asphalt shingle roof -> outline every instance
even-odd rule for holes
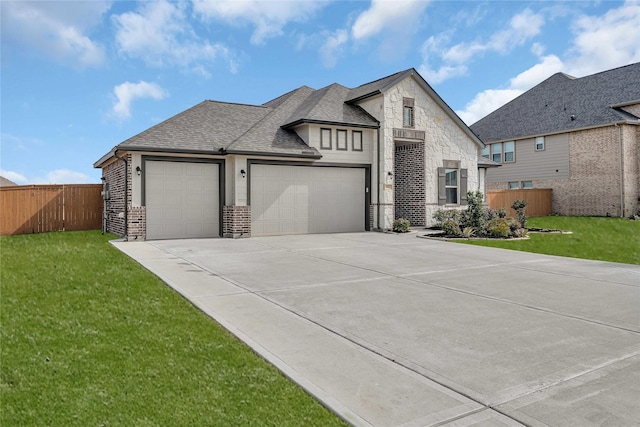
[[[603,125],[626,120],[639,120],[636,116],[612,106],[634,101],[640,102],[640,63],[636,63],[580,78],[575,78],[562,73],[555,74],[536,86],[477,122],[470,127],[485,143],[547,134],[563,131]]]

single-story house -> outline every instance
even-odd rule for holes
[[[485,159],[478,162],[479,152],[485,146],[478,138],[415,70],[412,68],[354,88],[333,84],[318,90],[303,86],[258,106],[214,101],[205,101],[120,143],[93,165],[103,171],[106,230],[133,239],[260,236],[267,235],[388,230],[397,218],[408,218],[413,226],[427,226],[433,223],[432,215],[439,208],[464,208],[467,190],[484,191],[485,169],[496,165]]]
[[[638,212],[640,195],[640,62],[579,78],[559,72],[472,125],[471,129],[487,144],[481,155],[503,165],[487,172],[487,189],[552,188],[553,213],[564,215],[605,216],[629,216]]]

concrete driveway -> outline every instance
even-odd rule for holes
[[[640,424],[640,267],[630,265],[590,261],[471,246],[418,238],[416,234],[400,235],[375,233],[340,234],[231,239],[179,240],[115,244],[242,339],[282,371],[352,424],[384,426],[468,425],[635,426]]]

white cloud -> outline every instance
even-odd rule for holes
[[[61,62],[80,67],[99,66],[105,61],[104,47],[85,34],[90,28],[98,24],[110,7],[110,3],[102,1],[82,2],[52,2],[12,1],[10,2],[1,2],[2,14],[3,49],[5,49],[5,39],[9,45],[12,41],[18,45],[27,45]]]
[[[0,169],[0,176],[1,176],[17,184],[22,185],[27,183],[28,179],[23,175],[16,172],[3,169]]]
[[[220,43],[211,43],[200,39],[188,21],[186,15],[186,4],[163,1],[145,2],[137,12],[127,12],[113,17],[113,21],[116,27],[116,43],[120,53],[133,58],[140,58],[148,64],[153,66],[174,65],[191,68],[194,73],[202,75],[209,75],[202,64],[219,59],[227,60],[232,71],[238,67],[228,48]]]
[[[558,72],[564,72],[577,78],[640,61],[640,43],[629,34],[635,34],[640,26],[640,4],[636,1],[628,1],[621,7],[610,10],[601,16],[579,16],[574,23],[575,38],[565,60],[554,54],[543,56],[544,47],[534,42],[531,51],[539,57],[539,62],[511,79],[506,89],[489,89],[477,94],[458,114],[467,124],[471,124]]]
[[[320,51],[321,57],[326,68],[334,68],[337,62],[337,57],[341,51],[343,46],[348,40],[348,32],[342,28],[329,35],[326,40]]]
[[[539,34],[545,22],[543,15],[535,13],[528,8],[513,16],[505,29],[493,33],[486,41],[478,40],[471,42],[463,42],[447,47],[454,32],[452,31],[429,37],[424,43],[422,49],[423,63],[419,68],[420,72],[431,82],[435,84],[440,83],[451,78],[466,74],[469,64],[475,56],[488,52],[496,52],[502,54],[506,54]],[[435,62],[440,62],[440,66],[436,68],[430,65]]]
[[[96,181],[87,175],[82,173],[73,171],[66,169],[57,169],[47,173],[45,178],[41,179],[36,177],[36,181],[31,183],[54,184],[81,184],[92,183]]]
[[[413,31],[423,11],[429,3],[423,0],[402,0],[398,1],[382,0],[372,0],[370,8],[358,16],[351,30],[352,35],[355,40],[365,39],[383,32],[400,32]]]
[[[246,0],[240,1],[223,1],[193,0],[193,11],[207,21],[218,19],[232,24],[249,23],[256,27],[251,37],[251,44],[260,45],[265,43],[266,39],[282,35],[284,27],[290,22],[304,22],[328,2],[311,0],[287,1]]]
[[[573,30],[576,36],[566,60],[567,66],[567,73],[576,76],[583,76],[640,61],[640,43],[638,37],[638,30],[640,26],[640,1],[628,1],[619,8],[610,10],[601,16],[583,16],[576,20],[573,26]]]
[[[114,93],[117,99],[113,107],[113,114],[120,119],[128,119],[131,115],[131,104],[134,100],[142,98],[151,98],[158,100],[165,98],[167,94],[161,87],[154,83],[150,83],[143,81],[136,83],[126,82],[115,87],[114,88]]]

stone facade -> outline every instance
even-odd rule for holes
[[[229,205],[223,206],[223,237],[227,238],[250,237],[251,233],[251,206]]]
[[[426,221],[425,210],[424,147],[424,142],[411,143],[396,145],[395,150],[395,171],[394,175],[395,193],[395,217],[406,219],[410,221],[411,226],[424,226]]]

